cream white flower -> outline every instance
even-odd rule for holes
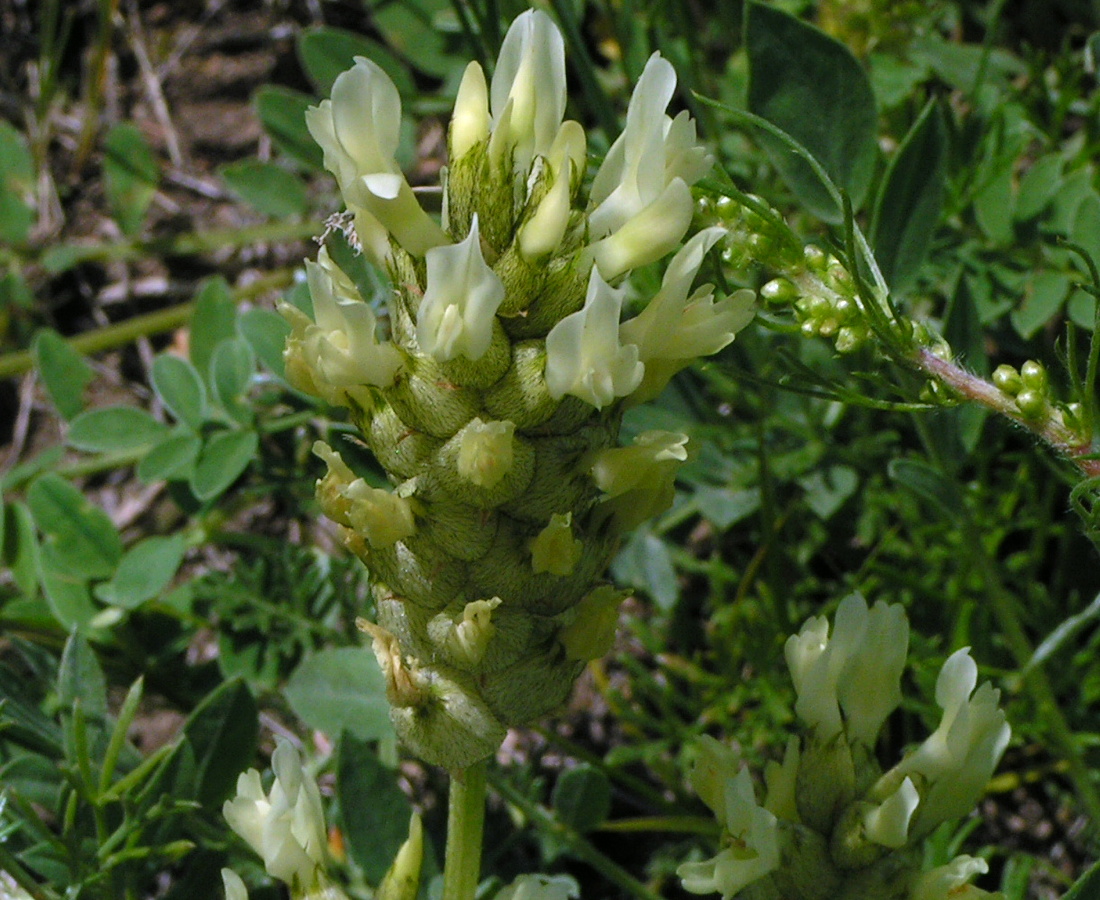
[[[627,269],[661,257],[680,241],[690,222],[692,202],[689,187],[705,175],[712,165],[712,156],[696,142],[695,124],[686,111],[671,120],[665,112],[676,88],[675,70],[656,52],[649,59],[637,83],[628,108],[624,131],[611,147],[592,184],[589,223],[592,238],[605,238],[595,249],[595,258],[609,280]],[[652,205],[661,215],[644,215]],[[646,239],[656,242],[650,249],[643,246]],[[607,238],[621,232],[616,241]],[[664,219],[666,228],[660,228],[660,219]]]
[[[910,895],[911,900],[981,900],[981,898],[1003,898],[1003,894],[984,891],[969,883],[974,876],[988,872],[988,865],[983,859],[961,855],[946,865],[935,868],[922,874],[918,879]]]
[[[378,65],[363,57],[356,57],[354,67],[338,76],[333,85],[331,97],[306,111],[306,123],[310,133],[323,150],[325,166],[336,178],[348,208],[356,214],[356,226],[359,239],[377,263],[383,261],[389,253],[388,237],[390,233],[410,253],[421,256],[428,248],[446,242],[445,234],[419,205],[394,157],[399,141],[401,114],[400,97],[394,84]]]
[[[294,346],[318,385],[340,388],[368,385],[383,387],[391,385],[402,364],[402,357],[394,344],[377,338],[377,321],[371,306],[363,300],[351,280],[331,259],[326,249],[322,247],[316,263],[306,261],[307,280],[313,304],[314,320],[311,324],[304,316],[292,318],[292,333],[288,346]]]
[[[707,252],[727,233],[725,229],[716,227],[703,230],[690,239],[671,261],[665,273],[661,288],[640,314],[622,325],[622,340],[638,345],[640,358],[647,368],[643,382],[632,397],[632,402],[644,402],[657,396],[675,373],[698,357],[715,353],[732,342],[737,332],[752,319],[755,294],[750,290],[744,290],[715,303],[713,297],[713,285],[704,285],[689,296],[689,291]]]
[[[226,868],[222,868],[221,871],[225,896],[225,900],[248,900],[247,888],[240,876],[233,870]]]
[[[569,876],[521,875],[496,895],[496,900],[576,900],[580,895],[576,882]]]
[[[483,421],[476,416],[461,432],[457,460],[457,468],[459,475],[479,487],[489,489],[498,484],[511,469],[514,463],[513,443],[515,426],[512,421]]]
[[[591,470],[593,478],[599,488],[607,495],[600,508],[604,513],[614,515],[620,530],[627,530],[664,511],[671,505],[675,491],[675,478],[680,466],[687,458],[687,434],[661,431],[647,431],[637,436],[630,446],[605,449],[595,457]]]
[[[826,617],[815,617],[807,621],[798,635],[792,635],[785,644],[785,654],[798,697],[795,710],[798,716],[814,729],[818,740],[827,741],[842,730],[841,708],[848,724],[850,738],[871,746],[887,716],[900,703],[900,679],[908,645],[908,624],[901,606],[879,603],[870,611],[860,595],[851,595],[841,602],[837,610],[832,638]]]
[[[712,810],[723,832],[723,844],[728,844],[711,860],[683,864],[676,870],[684,889],[695,894],[719,893],[728,900],[748,885],[775,870],[779,864],[778,822],[771,812],[757,804],[748,770],[744,768],[734,774],[737,763],[737,755],[711,738],[703,738],[691,779],[694,789]]]
[[[564,42],[559,30],[547,14],[540,10],[527,10],[513,21],[504,38],[490,85],[490,107],[492,115],[492,134],[489,147],[490,158],[500,160],[511,154],[513,170],[519,177],[526,178],[534,157],[548,154],[562,123],[566,101]]]
[[[262,859],[268,873],[294,887],[307,890],[319,881],[323,873],[326,833],[320,795],[316,785],[305,773],[298,753],[288,741],[280,739],[272,760],[275,778],[270,794],[264,792],[258,771],[252,768],[238,777],[236,796],[223,805],[223,814],[231,828],[247,842]]]
[[[476,361],[489,349],[495,316],[506,292],[500,279],[486,263],[482,254],[477,219],[475,215],[468,236],[462,242],[433,248],[426,253],[426,287],[417,315],[417,341],[421,349],[439,361],[448,361],[460,355]]]
[[[902,848],[907,842],[910,822],[920,800],[918,792],[910,778],[906,777],[896,791],[888,796],[883,802],[865,812],[862,818],[867,837],[875,843],[893,849]]]
[[[921,803],[913,829],[918,836],[926,833],[942,821],[959,817],[969,812],[989,781],[1007,745],[1011,732],[1003,711],[999,707],[1000,692],[986,682],[976,689],[977,665],[969,655],[969,647],[955,652],[945,662],[937,679],[935,699],[944,712],[939,727],[915,751],[904,758],[894,771],[912,776],[920,788]]]
[[[326,461],[327,473],[317,484],[317,495],[323,511],[330,518],[340,524],[353,529],[377,549],[382,549],[412,535],[416,530],[412,506],[408,500],[392,492],[368,485],[364,479],[356,476],[343,460],[340,454],[322,441],[316,441],[312,447],[314,454]]]
[[[560,320],[547,335],[545,379],[550,396],[557,400],[567,394],[578,397],[599,409],[611,403],[615,398],[628,395],[638,387],[644,374],[644,365],[638,360],[638,348],[631,344],[621,345],[619,337],[619,319],[624,292],[611,288],[594,267],[591,273],[584,307]]]

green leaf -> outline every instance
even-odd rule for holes
[[[595,829],[607,819],[611,806],[611,792],[610,783],[605,773],[600,769],[586,763],[561,773],[552,792],[552,805],[562,823],[582,833]]]
[[[633,533],[612,564],[612,570],[617,580],[648,592],[662,609],[669,609],[679,596],[678,582],[670,554],[664,540],[641,527]]]
[[[957,519],[963,512],[963,502],[958,485],[927,464],[915,460],[899,459],[889,463],[888,472],[890,477],[930,503],[950,518]]]
[[[1023,303],[1011,312],[1010,319],[1015,329],[1023,338],[1029,338],[1059,313],[1069,293],[1071,285],[1069,278],[1061,273],[1047,270],[1041,270],[1032,274],[1026,283]]]
[[[32,347],[32,352],[37,367],[49,394],[62,417],[67,420],[77,415],[83,407],[83,392],[92,379],[93,371],[80,354],[54,330],[44,329],[36,334]]]
[[[99,610],[93,602],[89,583],[86,578],[68,571],[69,567],[59,551],[53,547],[43,547],[40,556],[40,580],[50,613],[65,630],[83,632],[90,628]]]
[[[225,682],[208,695],[191,714],[184,725],[183,732],[196,752],[196,799],[208,808],[215,809],[231,795],[238,775],[250,765],[256,752],[259,728],[259,717],[257,705],[246,685],[236,679]]]
[[[39,530],[44,533],[43,548],[53,548],[56,552],[53,561],[64,574],[83,579],[107,578],[112,575],[122,555],[122,542],[113,524],[104,511],[92,505],[82,493],[60,476],[53,473],[46,473],[39,477],[28,490],[27,501]]]
[[[296,176],[279,165],[251,160],[244,160],[221,166],[217,171],[231,190],[260,212],[272,218],[291,218],[303,215],[308,210],[308,198],[305,184]]]
[[[263,126],[280,150],[313,169],[320,169],[324,166],[322,152],[309,133],[305,123],[305,112],[315,101],[306,95],[283,87],[266,86],[258,90],[252,97],[256,112]]]
[[[336,792],[342,829],[349,855],[362,870],[367,880],[375,885],[382,880],[407,835],[411,809],[409,802],[397,784],[396,772],[383,766],[367,740],[357,740],[351,733],[344,733],[340,738],[336,762]]]
[[[110,130],[105,139],[103,163],[106,195],[114,217],[125,235],[133,235],[140,231],[145,214],[155,193],[159,178],[159,165],[138,127],[129,123],[121,123]]]
[[[187,545],[184,536],[179,534],[170,536],[155,536],[143,539],[128,550],[122,558],[116,572],[111,580],[96,587],[94,593],[97,598],[107,604],[128,609],[132,609],[160,595],[172,580],[183,558]]]
[[[241,334],[267,368],[281,378],[285,376],[283,355],[286,339],[290,332],[291,328],[282,316],[270,310],[257,308],[245,311],[239,316],[238,325]]]
[[[404,0],[400,3],[377,4],[372,11],[373,23],[382,33],[388,45],[396,49],[420,71],[440,78],[444,77],[461,64],[455,57],[448,56],[443,32],[439,20],[442,13],[450,10],[450,0]]]
[[[62,654],[57,682],[58,702],[63,709],[70,709],[78,699],[86,716],[106,720],[108,708],[105,676],[95,654],[87,640],[79,635],[73,635],[68,638]]]
[[[6,121],[0,119],[0,243],[20,245],[25,243],[34,220],[34,213],[28,200],[33,197],[34,171],[33,160],[26,141],[22,134]]]
[[[206,393],[200,374],[191,363],[184,359],[170,354],[163,354],[155,358],[152,369],[152,382],[157,393],[171,414],[180,422],[194,430],[201,428],[206,415]]]
[[[826,468],[818,468],[799,480],[799,484],[806,493],[805,500],[808,507],[822,520],[829,520],[854,493],[859,483],[858,473],[850,467],[842,465],[836,465]]]
[[[707,486],[699,486],[694,493],[694,499],[702,515],[718,528],[723,530],[755,513],[761,507],[761,493],[759,488],[752,488],[737,490]]]
[[[294,712],[310,727],[334,736],[346,731],[359,740],[378,740],[388,738],[393,734],[389,716],[389,704],[386,697],[384,679],[373,654],[361,647],[322,650],[304,659],[291,675],[285,691],[286,698]]]
[[[195,308],[190,325],[189,353],[191,361],[197,371],[205,376],[209,375],[211,359],[215,348],[226,339],[235,337],[236,306],[229,286],[225,279],[219,276],[204,281],[195,298]]]
[[[1090,867],[1081,878],[1077,880],[1067,892],[1062,896],[1062,900],[1094,900],[1100,896],[1100,861]]]
[[[858,208],[870,184],[876,156],[877,116],[874,97],[867,75],[852,53],[843,45],[816,28],[776,8],[752,1],[746,8],[745,39],[749,64],[748,109],[783,130],[815,157],[833,182],[850,196],[854,208]],[[831,223],[841,222],[843,214],[820,179],[804,161],[770,135],[760,133],[760,142],[783,178],[812,213]]]
[[[212,358],[210,378],[214,400],[237,421],[246,424],[251,420],[252,411],[244,400],[252,384],[256,364],[255,355],[247,341],[235,337],[218,343]]]
[[[214,498],[229,488],[246,469],[256,454],[259,442],[258,435],[251,430],[225,430],[214,435],[201,452],[190,480],[191,488],[197,499],[204,501]]]
[[[894,291],[902,292],[913,283],[925,259],[942,212],[948,147],[946,130],[939,105],[932,102],[927,105],[890,162],[876,202],[871,233],[871,242],[875,257],[887,282]]]
[[[1090,190],[1082,199],[1075,212],[1070,233],[1072,241],[1078,244],[1090,254],[1094,262],[1100,265],[1100,194]]]
[[[140,408],[128,406],[117,406],[86,411],[75,417],[70,423],[67,436],[68,443],[75,448],[90,452],[111,452],[132,450],[155,444],[167,434],[167,427]]]
[[[35,593],[38,585],[39,551],[37,536],[33,517],[27,506],[19,501],[4,506],[2,513],[5,519],[2,561],[9,570],[16,585],[23,594],[30,595]]]
[[[195,463],[202,447],[202,440],[198,435],[188,431],[177,431],[170,434],[153,447],[142,458],[137,467],[137,474],[140,480],[148,484],[162,480],[181,479],[190,479],[194,471]]]
[[[298,55],[303,67],[319,95],[328,96],[337,76],[354,65],[354,56],[366,57],[383,69],[394,83],[402,97],[411,97],[415,95],[416,87],[406,64],[393,54],[382,44],[354,32],[332,27],[321,26],[307,29],[300,35],[297,45]]]
[[[1052,153],[1038,159],[1029,169],[1020,182],[1015,209],[1016,220],[1024,221],[1037,217],[1053,200],[1064,181],[1062,176],[1065,160],[1060,154]]]

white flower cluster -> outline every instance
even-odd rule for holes
[[[747,771],[739,767],[736,754],[711,739],[705,739],[691,782],[700,796],[715,813],[722,828],[724,848],[711,861],[686,863],[679,869],[685,888],[694,893],[720,893],[727,900],[751,884],[753,900],[793,900],[822,896],[845,900],[905,897],[909,900],[950,900],[993,896],[967,883],[987,867],[983,860],[960,856],[950,864],[921,874],[918,842],[942,822],[963,816],[974,808],[1007,745],[1011,733],[999,704],[999,692],[986,682],[977,688],[977,668],[966,647],[954,653],[943,663],[934,695],[944,714],[935,732],[884,774],[872,752],[882,726],[901,701],[900,681],[908,649],[908,623],[902,608],[879,603],[869,610],[863,598],[853,594],[840,603],[831,634],[826,617],[811,618],[784,648],[797,695],[795,712],[806,728],[805,738],[791,740],[783,763],[766,772],[767,800],[758,806]]]

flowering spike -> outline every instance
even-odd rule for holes
[[[584,308],[558,321],[546,338],[546,383],[551,397],[558,399],[569,393],[599,409],[609,404],[615,399],[630,394],[641,381],[645,369],[633,344],[621,345],[619,339],[619,321],[623,292],[610,287],[594,267],[591,273]]]
[[[426,253],[427,285],[418,314],[417,341],[421,349],[439,361],[449,361],[460,355],[475,361],[485,354],[491,342],[495,315],[504,297],[504,288],[500,280],[486,263],[482,254],[476,214],[466,239],[457,244],[435,247]]]

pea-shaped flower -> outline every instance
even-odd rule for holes
[[[475,215],[466,239],[459,243],[433,248],[426,253],[427,285],[418,313],[417,339],[420,349],[439,361],[449,361],[460,355],[475,361],[484,355],[490,345],[496,313],[504,297],[504,288],[499,278],[486,263],[482,254],[477,219]]]
[[[223,814],[231,828],[244,839],[263,860],[268,873],[295,888],[307,889],[319,881],[323,873],[326,833],[320,795],[316,785],[304,772],[298,752],[287,740],[280,740],[272,758],[275,780],[269,794],[264,792],[258,771],[252,768],[238,777],[236,796],[224,804]]]
[[[595,267],[591,271],[584,308],[560,320],[546,336],[546,362],[545,379],[551,397],[558,399],[568,394],[578,397],[599,409],[611,403],[615,398],[629,395],[640,383],[645,369],[638,357],[638,348],[631,344],[621,345],[619,337],[619,319],[624,291],[611,288]]]
[[[306,111],[306,123],[310,133],[323,150],[325,166],[336,178],[348,208],[355,214],[358,238],[378,263],[388,256],[390,234],[411,253],[421,256],[428,248],[445,242],[447,237],[419,205],[395,159],[399,138],[401,115],[400,97],[394,84],[378,65],[363,57],[356,57],[354,67],[338,76],[333,85],[331,98]]]
[[[547,155],[562,123],[566,100],[564,44],[561,34],[547,14],[540,10],[528,10],[514,20],[504,39],[490,86],[490,106],[492,114],[492,137],[490,141],[490,157],[497,159],[511,157],[512,167],[519,177],[525,178],[535,155]]]

